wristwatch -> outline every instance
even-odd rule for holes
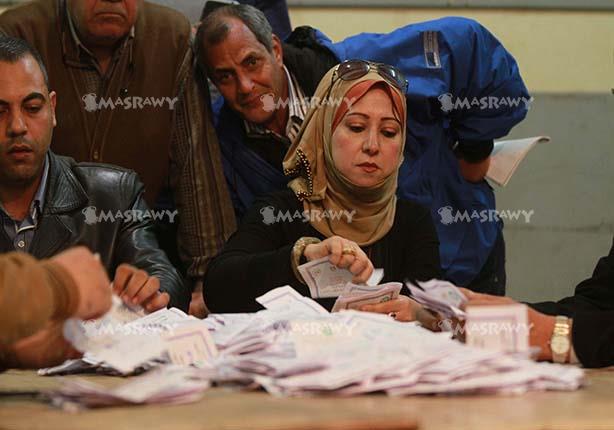
[[[568,358],[571,347],[571,341],[570,337],[571,333],[571,326],[569,318],[565,316],[556,316],[554,330],[550,342],[553,362],[558,363],[567,363]]]

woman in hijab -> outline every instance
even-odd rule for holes
[[[311,101],[312,105],[295,140],[284,161],[284,173],[291,177],[289,189],[271,194],[256,202],[244,218],[237,232],[230,238],[222,252],[211,262],[204,283],[205,303],[212,312],[251,312],[261,309],[255,298],[279,286],[290,285],[300,293],[309,297],[309,290],[297,269],[297,265],[325,257],[335,266],[348,269],[354,276],[354,283],[365,283],[375,267],[384,269],[384,281],[425,280],[440,277],[439,244],[429,210],[413,202],[397,199],[396,194],[398,170],[402,161],[405,138],[406,101],[404,95],[406,82],[398,71],[390,66],[351,59],[331,69],[322,79]],[[407,297],[403,296],[378,312],[390,313],[399,320],[412,320],[417,305]],[[317,299],[321,304],[330,309],[335,299]]]

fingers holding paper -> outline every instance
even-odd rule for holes
[[[416,321],[417,312],[423,307],[407,296],[401,295],[396,299],[386,302],[377,304],[365,305],[361,307],[361,311],[378,313],[387,314],[397,321],[407,322],[410,321]]]
[[[337,267],[347,269],[354,275],[353,283],[366,283],[372,274],[374,269],[371,261],[359,245],[352,241],[343,238],[339,236],[333,236],[319,243],[307,245],[303,253],[308,262],[328,255],[330,263]]]
[[[123,301],[129,305],[140,305],[148,312],[152,312],[167,306],[171,298],[168,293],[160,291],[160,282],[155,276],[151,276],[146,272],[133,266],[126,264],[122,264],[117,269],[113,283],[113,290]]]

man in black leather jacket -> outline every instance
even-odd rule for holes
[[[143,198],[143,186],[134,172],[119,167],[90,163],[75,163],[72,159],[55,155],[49,148],[56,120],[55,116],[56,94],[49,90],[46,72],[38,54],[25,41],[0,36],[0,252],[19,251],[27,252],[38,258],[48,258],[74,245],[84,245],[98,253],[112,280],[114,291],[128,303],[141,305],[150,312],[168,305],[187,310],[190,294],[182,279],[158,245],[154,235],[152,217],[168,216],[173,223],[176,213],[151,213]]]

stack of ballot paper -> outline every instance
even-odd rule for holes
[[[93,321],[68,320],[64,326],[64,337],[85,355],[81,360],[72,360],[54,368],[40,370],[39,374],[48,375],[75,373],[94,369],[111,374],[130,374],[149,369],[162,361],[180,365],[188,365],[192,364],[206,366],[217,354],[217,349],[208,331],[201,320],[188,315],[176,308],[162,309],[147,315],[139,309],[130,309],[118,298],[114,295],[112,309],[101,319]]]
[[[339,268],[329,262],[329,257],[324,257],[319,259],[311,261],[305,264],[298,266],[298,270],[309,289],[312,298],[329,298],[338,297],[345,289],[347,284],[352,282],[354,275],[347,269]],[[371,286],[375,286],[383,279],[384,273],[383,269],[375,269],[366,284]]]
[[[581,369],[545,363],[538,364],[527,358],[527,354],[488,350],[468,346],[451,339],[449,333],[433,333],[415,324],[397,322],[386,315],[358,312],[351,310],[330,314],[318,305],[306,306],[307,299],[289,287],[282,287],[271,291],[257,300],[268,309],[254,314],[231,315],[227,314],[213,315],[205,320],[220,351],[214,366],[217,373],[213,379],[218,384],[241,381],[245,384],[258,383],[272,394],[288,396],[324,393],[346,395],[383,391],[391,395],[442,393],[521,393],[530,390],[569,390],[578,388],[582,384],[583,373]]]
[[[467,300],[463,293],[454,285],[449,282],[434,279],[426,282],[416,284],[406,283],[412,295],[412,298],[425,307],[438,313],[445,317],[452,318],[460,318],[466,315],[460,308]]]
[[[433,333],[414,323],[401,323],[386,315],[347,310],[330,313],[312,299],[303,296],[289,286],[272,289],[256,300],[266,309],[252,314],[213,314],[203,320],[196,320],[174,309],[167,309],[135,319],[126,324],[133,327],[163,326],[164,330],[155,335],[143,334],[137,340],[131,332],[106,333],[101,341],[99,333],[80,326],[74,338],[76,343],[94,358],[93,363],[123,371],[145,365],[154,368],[130,385],[110,390],[78,382],[69,383],[54,394],[58,402],[82,400],[80,404],[86,406],[139,403],[192,401],[210,384],[252,388],[258,385],[273,395],[292,396],[320,394],[351,395],[381,391],[394,396],[439,393],[521,393],[531,390],[573,390],[581,386],[584,372],[579,368],[546,363],[536,363],[528,358],[528,353],[484,349],[463,344],[451,338],[450,333]],[[451,313],[458,311],[459,297],[422,283],[422,292],[434,291],[438,300],[422,298],[433,307]],[[398,294],[399,284],[386,284],[378,288],[387,290],[390,298]],[[126,348],[125,341],[139,342],[137,348]],[[184,374],[176,368],[188,369]],[[440,301],[449,305],[445,310]]]
[[[394,282],[375,286],[363,285],[359,285],[348,283],[337,299],[332,309],[332,312],[351,309],[358,310],[364,305],[383,303],[397,298],[402,288],[402,284]]]
[[[91,408],[141,404],[174,404],[192,402],[200,399],[203,393],[210,385],[208,378],[195,368],[180,366],[165,366],[154,370],[142,376],[135,377],[120,385],[112,388],[108,388],[80,379],[67,380],[60,388],[49,393],[54,404],[65,409],[70,410],[86,407]]]

